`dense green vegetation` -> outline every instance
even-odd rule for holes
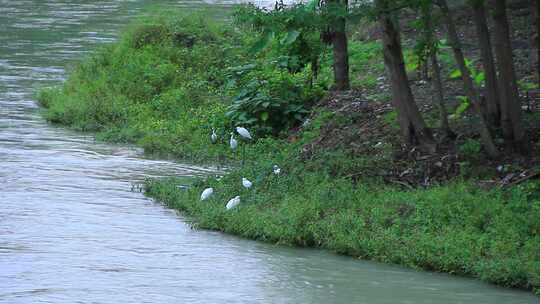
[[[90,57],[75,67],[64,86],[42,91],[39,97],[41,104],[46,108],[45,117],[52,122],[68,125],[77,130],[98,132],[98,138],[113,141],[139,143],[149,152],[169,153],[186,158],[211,158],[227,150],[219,144],[210,150],[206,149],[207,135],[213,127],[221,131],[228,123],[225,119],[227,92],[223,88],[228,79],[225,70],[245,61],[246,53],[242,47],[250,38],[230,28],[211,22],[201,15],[189,17],[173,17],[164,14],[154,18],[143,19],[129,27],[122,36],[119,42],[99,49]]]
[[[290,22],[294,28],[267,27],[265,15],[254,26],[250,8],[239,13],[235,23],[216,23],[201,15],[176,15],[169,13],[140,20],[129,27],[118,42],[100,49],[74,69],[63,87],[43,90],[39,97],[47,119],[83,131],[93,131],[103,140],[137,143],[150,152],[162,153],[193,161],[236,161],[246,157],[246,164],[235,168],[219,179],[211,177],[193,182],[179,179],[153,180],[147,182],[147,194],[193,217],[195,227],[218,230],[268,242],[325,248],[344,254],[425,269],[472,276],[501,285],[536,290],[540,289],[540,190],[538,182],[528,181],[508,190],[479,188],[474,178],[496,170],[479,166],[470,175],[465,168],[480,162],[482,147],[474,136],[459,143],[461,175],[426,189],[385,183],[381,177],[371,172],[390,170],[395,164],[392,160],[399,128],[395,110],[374,116],[384,131],[366,139],[367,134],[358,134],[361,143],[369,147],[370,153],[360,153],[340,138],[330,144],[317,146],[323,136],[328,136],[328,129],[346,129],[363,121],[363,114],[342,113],[318,102],[328,95],[333,82],[331,47],[309,34],[314,24]],[[368,100],[388,102],[389,94],[379,89],[379,77],[383,75],[382,47],[378,41],[349,40],[351,87],[364,89]],[[250,142],[240,142],[240,148],[232,152],[228,146],[229,134],[239,125],[248,127],[257,140]],[[223,205],[236,194],[241,196],[241,207],[227,211]],[[214,194],[208,201],[200,202],[199,195],[206,187],[214,187]],[[243,189],[241,177],[248,177],[254,184],[251,189]],[[210,143],[212,128],[216,129],[219,139],[215,145]],[[410,48],[404,52],[410,66],[415,56]],[[310,45],[311,55],[302,57],[299,50]],[[278,176],[271,171],[275,163],[283,169]],[[187,182],[191,185],[186,191],[176,186]]]
[[[75,67],[65,85],[60,88],[44,89],[37,98],[46,109],[45,116],[51,122],[67,125],[77,130],[97,132],[97,137],[108,141],[138,143],[148,152],[164,153],[192,161],[213,160],[227,154],[228,150],[225,145],[216,145],[208,148],[207,137],[213,127],[223,140],[233,125],[239,124],[257,128],[251,130],[261,135],[278,133],[302,122],[312,104],[322,96],[323,88],[328,86],[328,77],[319,77],[326,80],[312,85],[309,78],[308,67],[298,68],[291,74],[288,69],[296,58],[261,54],[253,60],[254,54],[248,50],[255,42],[251,32],[239,30],[222,23],[217,24],[200,14],[175,16],[168,13],[155,17],[142,19],[130,26],[124,33],[119,42],[99,49],[83,62]]]

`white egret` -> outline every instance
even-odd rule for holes
[[[233,208],[234,208],[239,205],[240,201],[240,196],[233,197],[235,198],[230,199],[226,205],[226,209],[229,210]]]
[[[207,188],[202,192],[200,197],[201,201],[203,201],[209,198],[213,193],[213,188]]]
[[[246,139],[252,140],[252,137],[250,133],[246,128],[242,127],[236,127],[236,130],[238,134],[242,137]]]
[[[231,132],[230,142],[230,146],[232,150],[235,150],[236,149],[238,145],[238,141],[234,138],[234,134]]]
[[[252,187],[252,182],[245,178],[242,178],[242,185],[247,189],[248,189]]]
[[[218,137],[216,133],[215,134],[215,130],[216,129],[212,128],[211,141],[214,145],[217,141]]]
[[[276,165],[274,165],[273,168],[273,173],[277,175],[279,175],[281,171],[281,169]]]

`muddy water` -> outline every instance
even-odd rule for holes
[[[243,240],[217,233],[191,230],[180,216],[132,190],[130,185],[148,176],[193,176],[212,173],[210,169],[145,158],[136,148],[96,143],[90,137],[47,125],[40,116],[33,99],[36,88],[60,83],[73,62],[98,45],[113,40],[119,28],[146,5],[159,3],[191,10],[200,7],[202,2],[193,1],[95,0],[81,1],[0,0],[0,303],[246,303],[540,303],[540,299],[528,293],[498,288],[472,280],[409,270],[336,256],[326,252],[285,248]],[[231,2],[222,2],[213,5],[227,7]]]

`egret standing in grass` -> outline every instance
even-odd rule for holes
[[[218,136],[215,131],[215,128],[212,128],[212,133],[210,139],[212,144],[216,144],[218,140]],[[221,153],[218,153],[216,156],[216,163],[219,170],[221,155]]]
[[[234,138],[234,135],[231,131],[230,143],[229,141],[231,149],[234,150],[236,149],[238,145],[238,141]]]
[[[240,204],[240,196],[233,197],[235,198],[230,199],[226,205],[226,209],[229,210],[234,208]]]
[[[242,185],[247,189],[248,189],[252,187],[252,182],[245,178],[242,178]]]
[[[200,196],[201,201],[203,201],[209,198],[213,193],[213,188],[206,188],[201,194],[201,198]]]
[[[236,127],[236,130],[239,135],[243,138],[250,140],[252,140],[253,139],[250,133],[246,128],[242,127]]]
[[[216,129],[212,128],[211,140],[212,144],[215,144],[217,142],[218,138],[217,133],[216,135],[215,130]]]
[[[253,139],[250,133],[246,128],[242,127],[236,127],[236,130],[240,137],[247,140],[251,140]],[[245,161],[245,145],[243,145],[242,150],[242,166],[244,165]]]

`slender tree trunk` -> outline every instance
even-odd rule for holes
[[[335,83],[335,89],[339,91],[342,90],[346,90],[350,89],[349,74],[348,49],[348,41],[346,33],[346,22],[345,18],[338,18],[332,26],[331,41],[333,48],[333,58],[334,60],[333,67]],[[334,0],[333,3],[338,5],[345,10],[347,7],[347,1],[341,0]]]
[[[314,57],[316,58],[312,58],[311,63],[311,74],[309,80],[310,89],[312,87],[313,87],[314,82],[317,80],[319,71],[319,61],[318,57]]]
[[[438,47],[438,41],[435,36],[435,29],[433,25],[433,4],[421,8],[422,19],[424,20],[424,37],[427,47],[426,58],[423,60],[427,75],[429,71],[429,66],[428,61],[431,61],[432,71],[432,84],[439,111],[439,121],[440,125],[441,141],[444,141],[451,138],[455,138],[455,135],[450,128],[448,120],[448,116],[444,98],[444,93],[441,76],[441,71],[437,55],[439,50]],[[430,77],[426,77],[427,80]]]
[[[425,123],[415,103],[406,73],[399,32],[391,17],[389,10],[388,0],[376,0],[375,2],[379,10],[380,15],[379,20],[383,30],[383,49],[385,66],[391,82],[392,98],[392,102],[398,113],[398,120],[403,141],[407,144],[412,145],[418,144],[428,151],[433,152],[436,150],[436,144],[431,132]]]
[[[478,92],[475,87],[469,71],[465,63],[465,59],[451,13],[448,7],[446,0],[440,0],[439,2],[444,20],[447,26],[448,38],[450,44],[453,50],[454,56],[462,75],[465,93],[472,104],[476,112],[480,122],[479,126],[480,135],[486,151],[490,157],[494,158],[498,157],[499,153],[494,143],[488,127],[483,115]]]
[[[529,0],[529,24],[530,26],[528,30],[528,42],[529,46],[528,51],[528,63],[530,67],[534,66],[536,65],[538,69],[538,61],[534,61],[538,51],[537,44],[537,28],[531,26],[536,23],[537,17],[536,9],[537,5],[535,4],[540,0]],[[537,73],[540,73],[538,70]],[[540,76],[539,81],[540,83]]]
[[[448,120],[448,116],[447,111],[444,100],[444,96],[440,68],[436,53],[431,54],[431,62],[433,73],[433,86],[436,96],[438,103],[440,122],[440,128],[442,135],[443,139],[453,138],[455,135],[450,128]]]
[[[540,88],[540,0],[535,0],[536,4],[536,19],[537,31],[536,35],[537,53],[537,64],[538,80],[538,84]]]
[[[480,46],[482,60],[485,73],[486,88],[487,92],[486,96],[487,102],[487,120],[491,126],[498,126],[500,121],[500,102],[498,96],[497,77],[490,39],[490,36],[487,24],[485,8],[483,1],[477,1],[473,3],[474,17],[476,28]]]
[[[510,29],[506,12],[506,0],[494,0],[494,7],[493,16],[495,25],[494,29],[495,35],[495,49],[499,70],[499,85],[501,101],[501,124],[505,141],[508,147],[513,148],[523,152],[527,150],[526,144],[525,133],[521,123],[521,106],[514,67],[512,50],[510,38]]]
[[[344,31],[334,33],[332,41],[333,46],[334,66],[333,65],[335,82],[336,86],[336,90],[346,90],[350,89],[349,76],[348,51],[348,44],[346,35]]]

